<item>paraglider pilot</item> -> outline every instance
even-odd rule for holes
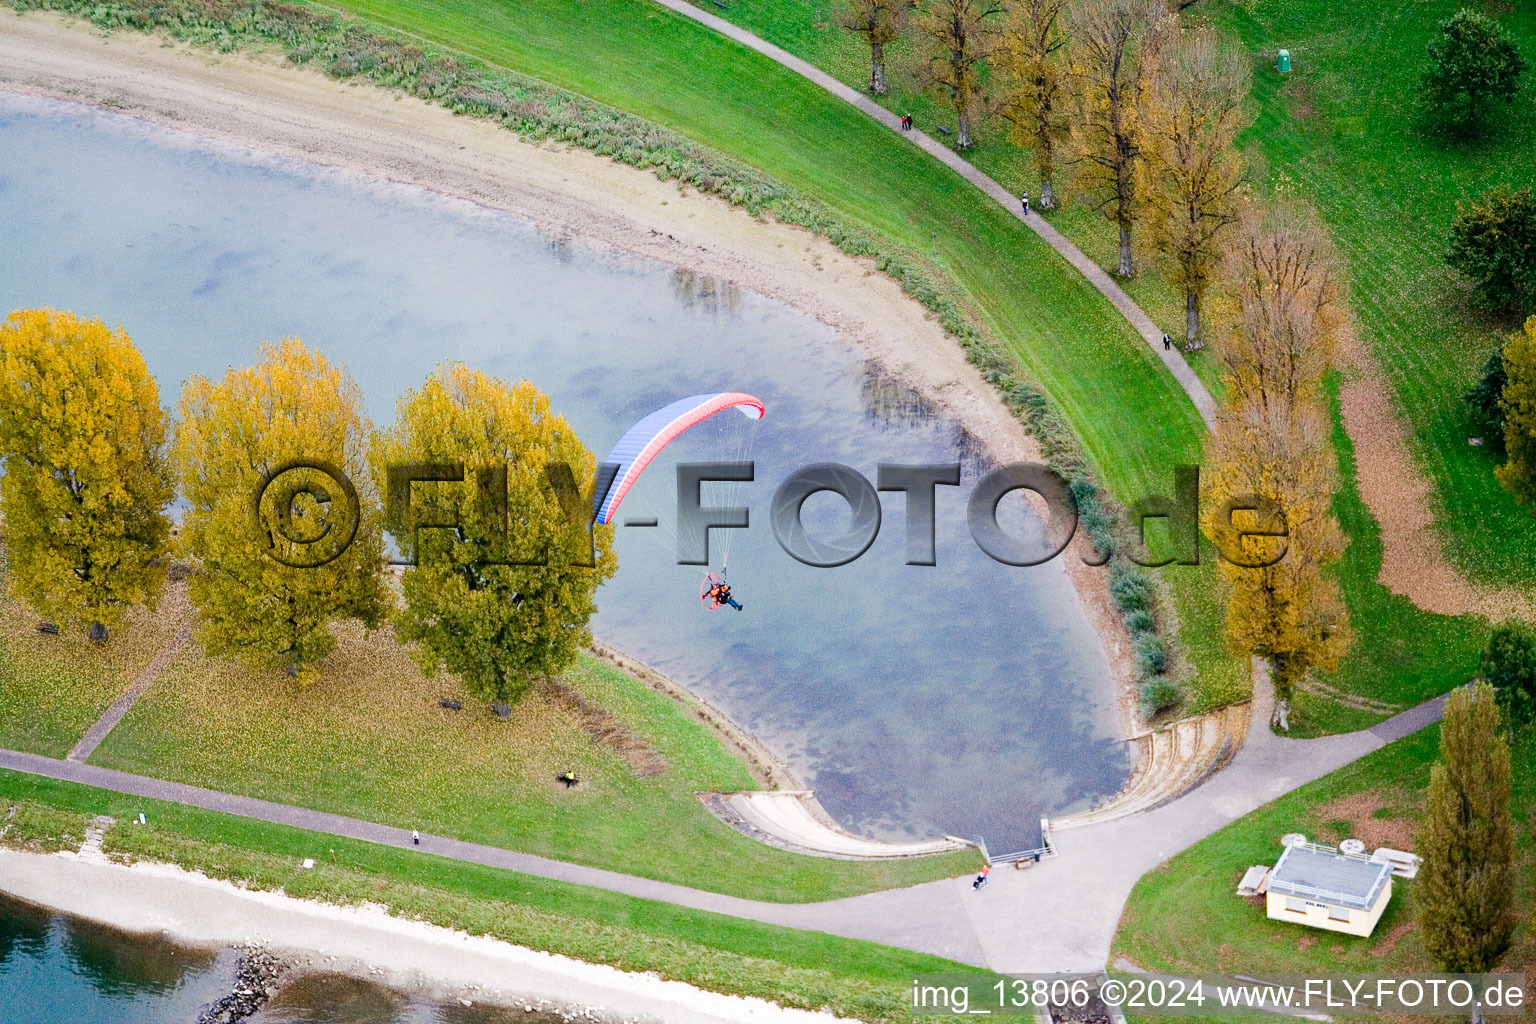
[[[722,582],[714,584],[707,592],[707,596],[713,601],[711,608],[718,608],[723,604],[727,604],[739,611],[743,610],[743,606],[734,599],[729,585]]]

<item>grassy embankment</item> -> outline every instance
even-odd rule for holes
[[[1438,755],[1438,727],[1432,727],[1392,744],[1328,776],[1271,803],[1195,844],[1141,879],[1127,903],[1112,952],[1146,969],[1183,973],[1253,973],[1316,972],[1417,973],[1435,970],[1413,922],[1411,882],[1396,878],[1392,900],[1372,936],[1363,938],[1326,932],[1268,919],[1261,903],[1233,895],[1246,867],[1277,860],[1281,835],[1299,831],[1318,841],[1335,842],[1352,836],[1363,839],[1369,847],[1409,848],[1423,810],[1430,766]],[[1536,937],[1530,928],[1536,855],[1531,829],[1536,793],[1536,734],[1528,733],[1513,746],[1514,810],[1518,862],[1517,905],[1522,925],[1503,963],[1507,969],[1527,971],[1536,955]]]
[[[1460,398],[1480,368],[1498,325],[1467,313],[1464,290],[1443,265],[1444,240],[1456,202],[1496,181],[1517,181],[1536,121],[1528,105],[1519,108],[1512,126],[1489,145],[1453,148],[1404,130],[1412,115],[1407,105],[1434,25],[1457,5],[1440,1],[1382,21],[1380,5],[1343,5],[1297,0],[1258,7],[1218,4],[1193,8],[1185,18],[1208,17],[1239,35],[1253,57],[1256,122],[1241,142],[1260,190],[1294,192],[1318,205],[1335,234],[1353,280],[1352,300],[1366,341],[1386,369],[1418,440],[1416,451],[1440,489],[1447,550],[1475,579],[1530,583],[1536,552],[1536,527],[1492,479],[1493,453],[1465,444],[1471,429]],[[1295,706],[1300,735],[1362,728],[1386,713],[1354,705],[1351,695],[1398,707],[1409,706],[1467,679],[1486,628],[1479,620],[1428,615],[1376,584],[1382,554],[1377,527],[1355,488],[1353,450],[1341,429],[1337,434],[1344,481],[1334,506],[1352,542],[1339,574],[1360,640],[1349,660],[1316,691],[1300,694]],[[723,11],[706,2],[698,5],[770,40],[857,88],[868,86],[868,47],[835,25],[827,5],[811,0],[740,0]],[[893,111],[910,113],[937,138],[937,125],[954,128],[954,113],[917,88],[921,49],[909,38],[887,48],[892,91],[878,101]],[[1013,190],[1040,194],[1030,152],[1006,141],[1007,123],[994,118],[981,123],[966,158]],[[1071,205],[1045,215],[1103,268],[1114,268],[1116,239],[1112,226],[1094,211]],[[1124,287],[1171,336],[1182,336],[1183,300],[1145,258],[1142,274]],[[1528,54],[1536,54],[1536,16],[1511,14],[1505,18]],[[1201,377],[1214,385],[1219,373],[1208,348],[1190,356]],[[1274,50],[1289,47],[1297,68],[1288,79],[1274,70]]]
[[[0,828],[10,806],[18,809],[0,845],[46,850],[78,848],[88,818],[105,813],[121,820],[105,834],[104,849],[112,857],[173,863],[248,887],[341,904],[380,903],[396,914],[631,971],[648,971],[715,991],[764,997],[788,1006],[829,1008],[838,1014],[871,1021],[912,1019],[903,1002],[914,972],[975,970],[948,960],[866,942],[773,926],[391,848],[0,770]],[[141,812],[147,814],[148,826],[127,824]],[[303,858],[315,858],[315,869],[302,870]]]
[[[505,723],[479,710],[449,711],[437,701],[458,691],[451,679],[428,680],[393,639],[349,627],[318,682],[302,688],[281,672],[253,673],[187,646],[92,757],[90,763],[719,891],[767,900],[814,901],[927,881],[970,871],[974,853],[863,863],[793,855],[750,840],[717,821],[693,794],[759,787],[747,762],[708,728],[702,713],[602,661],[586,656],[559,680],[581,699],[537,689]],[[149,648],[126,631],[100,651],[75,632],[33,641],[24,614],[12,605],[0,622],[0,695],[7,746],[60,757],[126,683],[122,673],[93,675],[117,650]],[[555,779],[570,768],[583,782],[569,791]]]

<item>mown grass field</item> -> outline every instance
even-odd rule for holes
[[[1189,973],[1342,972],[1417,973],[1435,970],[1413,922],[1410,880],[1395,879],[1392,899],[1371,937],[1346,936],[1267,919],[1263,906],[1234,894],[1243,873],[1250,865],[1275,863],[1281,851],[1280,836],[1298,831],[1317,841],[1332,843],[1353,836],[1373,847],[1410,848],[1425,800],[1430,766],[1438,755],[1438,725],[1405,738],[1253,812],[1175,856],[1139,881],[1124,911],[1111,954],[1150,970]],[[1536,796],[1536,736],[1529,732],[1512,748],[1518,869],[1517,904],[1522,925],[1503,963],[1507,969],[1528,972],[1536,955],[1536,938],[1529,924],[1536,856],[1530,825]]]
[[[338,630],[343,641],[323,665],[320,680],[304,689],[280,673],[252,673],[188,647],[90,758],[93,764],[306,807],[747,897],[794,902],[820,900],[962,874],[975,867],[973,852],[902,861],[852,862],[785,853],[748,839],[720,823],[697,801],[696,792],[759,788],[745,762],[672,698],[597,659],[585,657],[561,679],[657,754],[667,765],[659,774],[642,775],[619,748],[594,740],[568,706],[547,692],[534,691],[505,722],[471,699],[460,712],[441,708],[439,697],[464,697],[453,677],[425,678],[390,634],[372,634],[356,627]],[[573,769],[582,781],[568,790],[555,777]]]
[[[910,1019],[904,1006],[913,973],[975,971],[975,967],[882,945],[752,922],[446,859],[0,770],[0,819],[13,804],[24,827],[0,842],[42,849],[75,846],[88,818],[105,813],[120,820],[105,836],[104,849],[114,857],[169,862],[250,887],[343,904],[380,903],[393,913],[631,971],[647,971],[716,991],[763,996],[787,1006],[829,1007],[840,1014],[873,1021]],[[148,817],[148,826],[128,825],[141,811]],[[314,870],[301,869],[304,857],[317,860]]]

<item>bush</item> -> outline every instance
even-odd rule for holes
[[[1181,702],[1183,693],[1177,683],[1166,677],[1157,677],[1144,681],[1141,687],[1140,694],[1144,712],[1149,716],[1168,710]]]
[[[1437,128],[1460,135],[1476,133],[1483,125],[1489,108],[1496,101],[1511,104],[1518,90],[1519,79],[1526,67],[1526,61],[1495,21],[1475,11],[1463,9],[1439,25],[1439,34],[1429,44],[1430,67],[1422,75],[1419,89],[1421,104]]]
[[[1155,675],[1165,671],[1168,664],[1168,657],[1166,645],[1161,638],[1153,634],[1143,633],[1135,639],[1135,655],[1139,670],[1145,675]]]
[[[1125,614],[1124,620],[1127,628],[1133,633],[1147,633],[1153,631],[1155,624],[1155,620],[1151,611],[1146,608],[1138,608]]]
[[[1494,687],[1506,722],[1513,728],[1518,728],[1530,722],[1536,715],[1536,632],[1523,622],[1510,620],[1494,628],[1481,657],[1479,671],[1483,679]]]
[[[1144,574],[1122,565],[1117,565],[1112,571],[1110,586],[1111,594],[1117,605],[1126,612],[1150,608],[1152,587],[1151,582]]]
[[[1487,308],[1525,313],[1536,310],[1536,202],[1529,187],[1516,191],[1498,185],[1469,207],[1458,203],[1457,217],[1452,227],[1448,263],[1472,281],[1476,301]]]

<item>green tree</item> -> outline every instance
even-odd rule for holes
[[[1499,716],[1493,689],[1484,682],[1453,691],[1446,704],[1440,742],[1440,760],[1433,766],[1425,814],[1414,845],[1423,862],[1412,888],[1417,922],[1424,946],[1441,969],[1448,972],[1484,973],[1493,969],[1509,946],[1516,922],[1514,910],[1515,888],[1514,837],[1509,807],[1512,786],[1510,752],[1506,738],[1499,732]]]
[[[1522,505],[1536,498],[1536,316],[1527,319],[1522,331],[1512,336],[1503,347],[1503,362],[1506,380],[1498,402],[1505,421],[1503,433],[1506,462],[1495,470],[1496,478]]]
[[[1455,134],[1476,133],[1485,123],[1489,108],[1498,101],[1511,105],[1518,90],[1520,77],[1526,68],[1526,62],[1513,43],[1493,19],[1471,9],[1462,9],[1440,25],[1438,33],[1428,45],[1430,64],[1423,74],[1419,87],[1421,102],[1438,127]]]
[[[91,625],[92,636],[103,637],[133,604],[155,605],[163,582],[170,523],[164,510],[174,495],[165,453],[166,419],[155,384],[131,339],[121,330],[111,331],[101,322],[49,310],[17,310],[0,327],[0,456],[5,462],[0,485],[0,512],[5,519],[12,592],[46,619]]]
[[[414,564],[401,578],[406,607],[396,619],[397,632],[429,674],[442,667],[459,675],[467,691],[491,701],[509,705],[520,697],[536,676],[554,674],[569,666],[590,637],[587,628],[598,585],[616,571],[609,526],[591,526],[591,502],[575,489],[592,481],[597,462],[565,420],[551,410],[548,398],[527,381],[512,386],[481,372],[452,363],[437,370],[421,389],[401,397],[395,425],[376,439],[372,458],[379,481],[388,489],[391,466],[398,472],[386,511],[385,526]],[[463,480],[401,482],[399,467],[428,464],[461,464]]]
[[[362,409],[362,395],[349,375],[295,338],[263,347],[261,364],[228,371],[218,384],[196,374],[184,384],[172,453],[188,508],[180,537],[193,566],[188,591],[199,618],[198,639],[211,656],[230,656],[255,669],[285,668],[305,684],[315,677],[314,665],[336,646],[330,623],[355,618],[371,628],[382,623],[392,602],[384,582],[381,517],[368,469],[366,446],[372,428]],[[323,464],[323,468],[293,466],[300,460]]]
[[[1065,82],[1067,70],[1064,50],[1066,39],[1061,30],[1061,14],[1068,0],[1019,0],[1008,13],[999,63],[1007,83],[1001,113],[1010,123],[1009,140],[1032,150],[1035,169],[1041,181],[1039,208],[1051,209],[1055,206],[1056,148],[1065,138]]]
[[[1504,342],[1502,341],[1491,350],[1477,384],[1464,395],[1464,400],[1471,406],[1474,422],[1484,431],[1485,437],[1493,439],[1498,445],[1503,443],[1504,417],[1501,402],[1507,376],[1504,365]]]
[[[1510,620],[1494,627],[1481,656],[1479,672],[1483,680],[1494,687],[1506,722],[1513,728],[1521,727],[1536,717],[1536,631],[1520,620]]]
[[[1458,212],[1452,228],[1447,261],[1473,283],[1475,300],[1487,309],[1512,310],[1523,315],[1536,310],[1536,202],[1529,187],[1517,191],[1498,185],[1473,204],[1458,204]]]
[[[900,38],[906,28],[911,8],[911,0],[841,0],[838,20],[842,28],[862,37],[870,47],[871,70],[869,91],[877,96],[888,93],[884,47]]]

